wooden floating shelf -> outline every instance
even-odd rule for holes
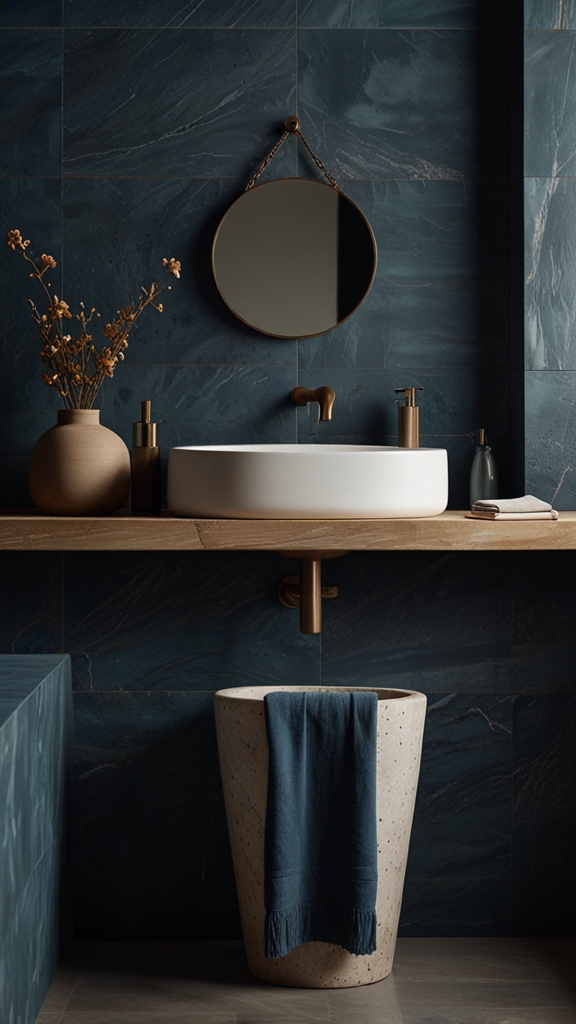
[[[558,521],[498,522],[465,519],[464,511],[449,511],[432,518],[416,519],[320,520],[274,520],[190,519],[173,517],[167,512],[158,517],[132,516],[127,510],[105,517],[52,517],[29,511],[0,513],[0,550],[148,550],[213,551],[236,550],[308,551],[393,550],[479,551],[502,550],[576,550],[576,511],[561,512]]]

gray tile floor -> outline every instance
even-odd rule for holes
[[[400,938],[392,976],[379,983],[355,989],[323,990],[281,988],[258,982],[247,971],[241,942],[79,942],[70,947],[52,985],[36,1024],[254,1024],[576,1024],[576,939]]]

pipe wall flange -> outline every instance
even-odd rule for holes
[[[300,608],[300,576],[286,576],[280,582],[278,588],[278,596],[280,601],[285,607],[292,608]],[[338,597],[339,590],[338,586],[321,586],[321,595],[322,599],[334,599]]]

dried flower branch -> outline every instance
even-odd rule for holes
[[[22,255],[33,268],[29,276],[38,280],[44,290],[47,300],[48,312],[41,314],[33,301],[29,300],[32,317],[38,325],[43,341],[41,357],[50,372],[44,373],[42,378],[47,385],[55,388],[67,408],[91,409],[105,377],[112,377],[118,362],[123,360],[131,328],[148,304],[162,313],[163,305],[158,301],[164,283],[169,276],[180,277],[181,263],[174,259],[163,259],[164,275],[158,283],[153,282],[148,290],[142,287],[137,306],[128,305],[118,311],[116,319],[101,329],[109,343],[99,352],[93,342],[93,336],[89,331],[90,322],[101,315],[93,308],[86,314],[84,303],[80,302],[80,311],[75,317],[81,328],[75,341],[70,334],[64,333],[64,321],[74,318],[66,302],[51,292],[44,279],[45,272],[58,266],[52,255],[43,254],[37,263],[26,251],[31,241],[23,239],[19,230],[15,229],[8,232],[7,244]]]

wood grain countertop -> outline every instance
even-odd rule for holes
[[[165,512],[160,517],[132,516],[128,510],[103,517],[53,517],[27,510],[0,512],[0,550],[262,550],[340,552],[355,550],[436,550],[440,551],[525,550],[576,550],[576,511],[561,512],[558,521],[488,521],[465,519],[465,511],[447,511],[436,517],[412,519],[304,520],[253,520],[176,518]]]

